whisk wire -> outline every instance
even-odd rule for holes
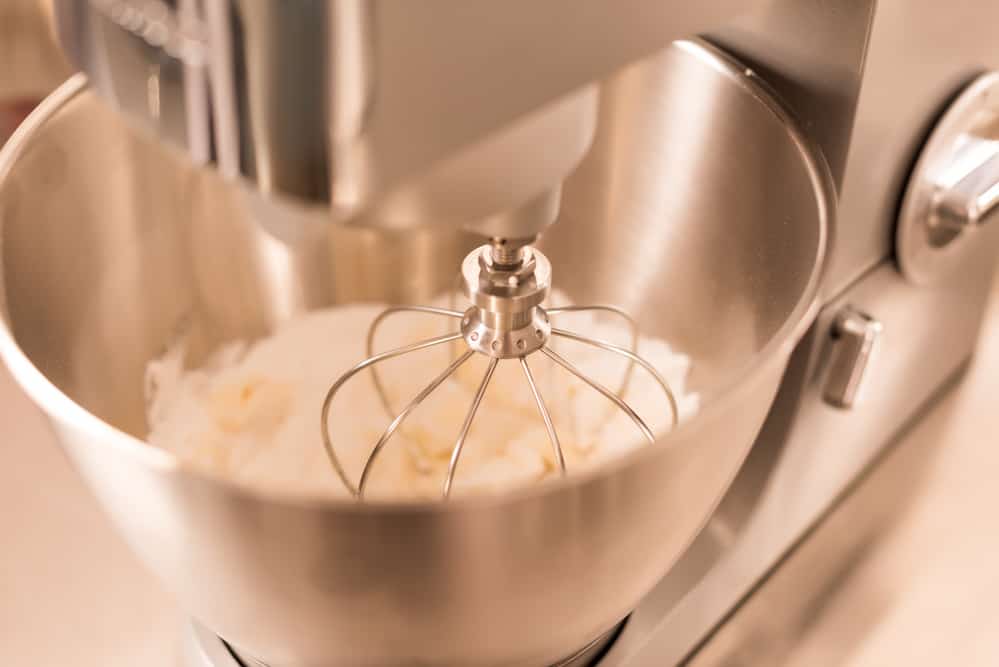
[[[666,396],[670,407],[672,422],[674,428],[679,422],[679,410],[675,395],[659,371],[647,361],[628,349],[601,340],[579,335],[573,332],[556,328],[552,328],[552,335],[572,340],[623,356],[638,364],[649,373],[661,388]]]
[[[477,390],[454,447],[451,456],[446,477],[443,484],[442,494],[445,499],[449,497],[458,462],[472,423],[499,361],[495,358],[491,358],[483,378]]]
[[[526,357],[520,357],[519,360],[539,411],[545,424],[553,449],[555,460],[563,477],[566,473],[566,466],[563,452],[558,435],[549,411],[538,389],[528,363]]]
[[[372,322],[368,329],[366,340],[366,357],[374,357],[374,343],[378,329],[383,322],[391,316],[405,312],[431,314],[459,319],[463,318],[463,313],[455,310],[426,306],[394,306],[383,310]],[[372,367],[371,372],[376,391],[384,409],[391,419],[396,413],[389,399],[376,369]]]
[[[323,402],[321,413],[321,434],[325,450],[332,466],[345,486],[355,496],[359,496],[359,489],[353,485],[346,473],[332,443],[329,433],[329,413],[332,402],[336,394],[345,383],[358,373],[380,362],[424,349],[463,338],[461,332],[439,336],[421,341],[372,356],[357,364],[338,378],[328,391]]]
[[[639,328],[635,319],[621,308],[609,305],[589,305],[585,306],[564,306],[545,310],[548,315],[555,315],[574,312],[603,312],[617,315],[627,323],[630,335],[629,348],[632,352],[637,354],[639,335]],[[630,358],[620,384],[615,393],[623,399],[629,386],[636,361]]]
[[[428,306],[395,306],[382,311],[370,324],[366,338],[367,359],[343,374],[329,390],[323,403],[321,421],[323,443],[332,466],[347,489],[358,499],[364,496],[371,474],[384,447],[397,434],[404,431],[406,419],[439,387],[455,374],[476,352],[490,359],[450,452],[447,469],[441,488],[444,500],[450,497],[458,465],[472,426],[500,360],[518,361],[547,432],[555,463],[563,477],[567,471],[565,453],[551,413],[527,357],[540,350],[555,363],[608,399],[607,411],[594,426],[599,430],[608,425],[619,410],[629,417],[650,445],[656,438],[651,428],[624,399],[637,365],[647,371],[660,386],[668,399],[673,427],[680,423],[677,400],[663,376],[638,354],[639,331],[637,323],[627,312],[610,305],[567,306],[548,309],[542,308],[551,290],[551,264],[542,252],[530,247],[531,239],[494,239],[469,253],[463,260],[459,276],[470,305],[464,312],[455,309],[455,292],[449,294],[451,308]],[[356,486],[349,480],[332,444],[329,430],[330,408],[335,395],[346,382],[366,368],[371,370],[373,384],[389,422],[369,453]],[[463,353],[451,347],[448,366],[397,412],[375,367],[379,362],[437,345],[454,344],[461,340],[466,344]],[[460,331],[431,338],[375,355],[374,348],[380,326],[391,316],[406,312],[428,314],[460,320]],[[625,371],[615,392],[589,376],[553,349],[555,338],[573,340],[626,358]],[[624,319],[630,331],[629,348],[550,326],[550,317],[572,312],[602,312]]]
[[[610,400],[629,416],[639,429],[650,445],[655,442],[654,434],[643,419],[624,401],[610,390],[595,380],[587,376],[570,362],[550,348],[546,346],[541,348],[542,352],[556,363],[596,390]]]
[[[371,471],[378,456],[384,446],[407,417],[415,409],[436,389],[474,354],[474,350],[468,350],[454,361],[439,375],[418,393],[410,402],[391,422],[375,445],[364,466],[358,486],[358,496],[363,497]]]

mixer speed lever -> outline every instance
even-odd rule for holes
[[[836,316],[832,328],[833,347],[830,364],[823,395],[825,401],[836,408],[852,409],[860,399],[861,390],[883,331],[883,325],[877,320],[853,307],[847,306]]]

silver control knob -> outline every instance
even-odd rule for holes
[[[897,253],[901,270],[910,281],[919,285],[935,284],[961,268],[974,247],[973,232],[999,216],[999,71],[981,75],[963,91],[945,113],[931,134],[912,173],[901,207],[897,235]]]

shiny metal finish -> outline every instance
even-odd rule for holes
[[[461,311],[425,306],[396,306],[384,310],[374,319],[368,329],[365,346],[367,359],[375,356],[374,343],[380,327],[388,319],[394,315],[402,313],[421,313],[433,315],[440,315],[460,320],[464,315]],[[376,365],[370,365],[371,377],[380,401],[386,413],[391,419],[396,413],[386,392]]]
[[[127,117],[183,149],[199,164],[213,164],[227,178],[240,179],[252,188],[246,195],[264,209],[280,206],[283,212],[270,221],[282,238],[334,220],[360,225],[408,228],[433,224],[469,227],[485,235],[522,236],[539,233],[557,217],[560,183],[581,159],[593,136],[596,90],[585,81],[545,99],[545,108],[529,109],[480,135],[462,138],[464,100],[490,104],[494,114],[502,105],[475,94],[464,69],[468,62],[441,51],[441,43],[426,31],[414,32],[411,13],[438,12],[434,32],[456,29],[448,21],[479,20],[454,11],[449,2],[439,9],[357,0],[308,0],[300,2],[217,0],[204,3],[187,0],[171,5],[147,0],[56,0],[57,16],[63,46],[100,92]],[[420,66],[418,51],[428,47],[432,61]],[[425,76],[434,82],[434,88],[413,88]],[[382,113],[392,116],[390,127],[380,131]],[[448,81],[448,70],[457,65],[456,80]],[[418,156],[422,144],[433,151],[432,155]]]
[[[442,495],[445,499],[449,497],[454,478],[463,448],[473,421],[497,366],[500,360],[496,358],[491,358],[462,425],[450,458],[447,474],[442,487]]]
[[[899,207],[913,170],[931,130],[959,93],[985,70],[999,70],[999,51],[995,47],[994,26],[999,19],[999,6],[977,0],[951,0],[944,12],[938,3],[879,0],[863,71],[864,79],[850,146],[850,158],[841,193],[836,242],[824,293],[829,297],[840,293],[887,258],[896,256]],[[831,13],[839,10],[842,3],[825,3]]]
[[[181,667],[260,667],[260,663],[237,659],[224,641],[196,622],[192,622],[183,637]]]
[[[961,152],[974,153],[974,157],[970,157],[972,164],[967,167],[962,177],[949,188],[941,193],[933,208],[931,215],[932,223],[941,228],[961,233],[991,222],[999,218],[999,138],[983,140],[974,140]]]
[[[527,356],[539,351],[609,399],[614,406],[629,416],[650,445],[654,443],[655,435],[645,422],[624,400],[623,394],[636,364],[653,377],[663,390],[671,416],[671,429],[679,425],[679,410],[675,396],[664,378],[652,365],[636,354],[638,330],[636,321],[619,308],[607,306],[576,306],[553,309],[555,313],[595,311],[610,312],[624,319],[631,327],[631,350],[565,330],[552,328],[547,312],[541,305],[549,295],[551,283],[551,264],[542,252],[528,245],[535,239],[493,239],[491,243],[474,249],[462,261],[463,292],[472,304],[465,313],[434,307],[408,306],[392,307],[379,314],[370,325],[366,338],[367,358],[344,373],[333,382],[322,404],[320,423],[322,442],[334,470],[347,489],[358,499],[363,499],[367,481],[384,446],[412,412],[457,371],[476,352],[490,359],[487,368],[456,439],[442,486],[442,498],[448,499],[467,436],[498,363],[505,360],[518,360],[553,447],[555,461],[562,475],[567,471],[558,434],[529,366]],[[371,369],[375,388],[391,420],[369,454],[356,485],[348,479],[329,433],[330,415],[337,394],[349,380],[365,369]],[[395,414],[376,369],[378,363],[440,344],[451,342],[463,338],[467,349],[413,398],[402,410]],[[461,319],[460,334],[447,334],[379,354],[373,354],[373,342],[379,327],[390,315],[413,312]],[[619,393],[615,394],[549,348],[547,344],[553,334],[625,357],[628,361]]]
[[[546,404],[538,388],[526,357],[521,357],[519,360],[531,392],[545,425],[553,450],[554,459],[562,475],[566,474],[566,466],[563,452],[558,434]]]
[[[600,0],[581,12],[572,0],[490,3],[428,0],[418,3],[371,0],[210,0],[55,0],[61,42],[76,66],[89,75],[95,90],[124,114],[184,150],[198,163],[214,164],[227,177],[242,178],[267,198],[292,199],[332,210],[296,212],[306,219],[318,217],[377,226],[411,227],[420,224],[470,224],[489,235],[514,236],[513,230],[537,232],[555,218],[559,185],[579,161],[593,138],[596,91],[592,83],[668,45],[671,40],[696,33],[767,3],[762,0],[715,0],[706,6],[682,7],[644,0]]]
[[[549,664],[606,632],[631,611],[690,544],[743,462],[781,380],[790,353],[814,315],[832,210],[832,182],[822,160],[781,105],[741,65],[698,43],[684,41],[604,83],[594,148],[564,187],[561,215],[539,244],[573,302],[613,303],[631,313],[643,330],[666,339],[693,357],[692,389],[703,393],[704,410],[660,441],[604,468],[507,495],[418,505],[315,501],[259,493],[198,474],[160,450],[144,445],[143,375],[146,363],[185,331],[195,365],[219,342],[262,335],[302,310],[364,298],[424,300],[449,284],[456,263],[472,248],[465,236],[439,229],[414,235],[330,227],[324,236],[281,245],[253,221],[252,201],[211,173],[191,170],[183,161],[125,127],[76,80],[50,99],[7,145],[0,159],[2,245],[0,353],[15,377],[49,415],[71,458],[136,552],[193,615],[242,653],[273,667],[396,663],[404,657],[440,665]],[[401,286],[387,261],[413,279]],[[703,183],[724,183],[724,198]]]
[[[848,154],[855,151],[854,120],[865,74],[871,29],[876,14],[880,17],[885,0],[770,0],[764,3],[747,4],[745,12],[726,21],[716,21],[704,35],[741,61],[758,77],[773,87],[776,93],[793,111],[825,156],[837,187],[841,192]],[[838,224],[866,228],[874,226],[870,218],[844,219]],[[940,14],[935,6],[924,3],[922,11]],[[897,113],[890,105],[882,111]],[[886,193],[875,191],[870,196],[880,196]],[[838,245],[835,255],[842,254]],[[973,4],[978,0],[964,0]]]
[[[225,642],[196,622],[192,622],[183,639],[182,667],[270,667],[254,659],[243,656],[237,657]],[[619,625],[571,655],[549,666],[550,667],[594,667],[594,662],[617,637],[621,629]]]
[[[647,361],[632,351],[610,343],[578,334],[570,331],[554,328],[552,332],[554,336],[569,339],[625,357],[629,364],[636,364],[652,376],[663,391],[668,403],[673,426],[679,424],[679,410],[675,396],[668,384],[656,368]]]
[[[637,352],[639,334],[638,325],[634,318],[623,310],[614,306],[602,305],[593,305],[589,306],[570,306],[544,309],[548,316],[556,316],[564,313],[581,312],[600,312],[613,315],[621,319],[626,323],[630,335],[628,349],[633,353]],[[620,383],[614,393],[619,396],[623,396],[627,392],[636,362],[629,359]]]
[[[609,400],[632,420],[650,445],[655,443],[655,436],[644,420],[621,398],[608,389],[585,374],[574,365],[549,347],[544,347],[541,351],[553,361],[576,377],[582,380]]]
[[[366,479],[373,464],[382,448],[392,434],[410,412],[464,363],[472,355],[462,355],[456,363],[452,363],[447,369],[427,386],[402,412],[397,415],[376,444],[364,469],[360,482],[355,486],[347,476],[329,436],[329,419],[331,407],[338,391],[353,377],[364,370],[383,361],[461,339],[461,334],[455,333],[440,336],[411,344],[370,357],[357,364],[335,381],[325,396],[321,411],[320,427],[323,443],[328,457],[335,471],[348,490],[355,496],[362,497]]]
[[[464,294],[472,304],[462,319],[461,329],[466,345],[482,354],[498,359],[517,359],[538,350],[548,341],[551,333],[551,325],[541,305],[548,297],[552,282],[551,264],[543,253],[530,247],[524,247],[520,253],[507,257],[512,263],[501,264],[493,246],[486,245],[472,251],[463,261],[461,267]]]
[[[847,305],[834,320],[830,334],[832,350],[823,395],[824,400],[835,407],[846,409],[853,408],[859,399],[865,379],[870,370],[875,352],[883,332],[883,325],[871,316]]]
[[[439,386],[457,371],[472,355],[473,351],[469,350],[454,361],[436,378],[421,391],[393,420],[379,439],[364,467],[355,495],[362,497],[372,469],[378,455],[386,443],[410,413],[417,407]],[[324,443],[327,453],[334,462],[335,468],[343,480],[342,468],[337,461],[328,437],[324,436]],[[328,427],[325,417],[328,413],[328,402],[323,411],[324,418],[321,427],[325,434]],[[450,473],[449,479],[454,476]]]
[[[964,264],[978,227],[999,216],[999,70],[981,76],[967,86],[948,109],[934,129],[912,173],[899,216],[897,239],[899,263],[904,274],[915,283],[924,285],[937,282],[948,273],[960,269]]]
[[[946,12],[937,3],[880,0],[863,71],[863,84],[838,209],[836,239],[823,289],[826,306],[789,365],[773,409],[749,457],[707,526],[654,592],[647,597],[604,662],[607,667],[654,667],[681,662],[755,587],[903,426],[924,414],[923,407],[973,354],[999,244],[994,224],[981,227],[964,269],[929,287],[919,287],[900,275],[895,260],[895,226],[900,198],[928,133],[951,101],[985,66],[999,67],[994,26],[999,19],[999,5],[963,0],[948,3]],[[827,334],[841,308],[849,304],[876,315],[885,328],[876,371],[868,377],[864,401],[852,410],[836,410],[821,398],[829,348]],[[819,29],[851,20],[846,3],[823,3],[823,19],[798,30],[773,33],[771,41],[781,43],[788,57],[773,60],[783,71],[809,69],[821,53],[834,54],[852,32],[825,34]],[[829,69],[844,76],[827,79],[830,88],[799,86],[795,76],[773,78],[783,95],[800,109],[796,94],[811,99],[814,113],[839,102],[849,67]],[[770,16],[779,17],[779,8],[806,7],[809,2],[774,2]],[[758,39],[757,47],[765,51],[768,42]]]
[[[711,520],[690,549],[639,606],[600,667],[653,667],[681,664],[781,560],[781,559],[906,425],[921,418],[942,387],[966,365],[974,349],[997,264],[999,228],[985,228],[965,271],[954,274],[935,290],[916,286],[904,278],[890,259],[826,306],[791,362],[771,412],[748,459]],[[833,407],[823,399],[823,378],[829,360],[827,332],[847,305],[877,314],[884,327],[884,339],[877,361],[878,370],[867,378],[866,398],[849,411]],[[784,626],[770,624],[783,614],[764,605],[767,627],[780,632]],[[763,643],[758,647],[778,652],[783,646]],[[717,663],[725,665],[732,655],[723,653]]]
[[[489,312],[474,306],[466,312],[461,325],[461,331],[465,342],[472,349],[481,354],[498,359],[517,359],[541,349],[549,339],[551,334],[551,324],[544,310],[538,306],[530,306],[526,312],[521,313],[524,319],[518,320],[504,318],[490,321]]]
[[[999,383],[999,284],[995,281],[974,360],[920,410],[922,416],[866,468],[797,546],[687,663],[691,667],[746,665],[778,665],[789,667],[884,665],[992,665],[999,662],[999,620],[994,609],[999,587],[994,568],[999,533],[990,529],[999,495],[995,480],[999,459],[994,437],[999,424],[995,404]]]

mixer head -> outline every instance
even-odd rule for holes
[[[322,406],[321,429],[325,450],[334,469],[345,486],[356,498],[362,498],[379,454],[409,415],[476,353],[488,357],[488,364],[455,441],[442,487],[442,497],[450,496],[458,464],[471,427],[498,364],[502,361],[516,361],[522,369],[526,383],[544,423],[559,473],[566,475],[565,457],[554,422],[528,362],[528,356],[539,352],[607,398],[615,407],[627,415],[650,445],[656,437],[646,422],[623,398],[635,364],[651,375],[663,391],[674,428],[679,418],[677,402],[666,380],[651,364],[636,353],[638,334],[636,323],[626,312],[611,306],[595,305],[544,309],[542,304],[550,293],[552,269],[549,260],[530,244],[534,239],[494,239],[465,256],[461,269],[463,292],[472,304],[464,311],[426,306],[400,306],[383,311],[370,325],[367,338],[367,358],[340,376],[329,389]],[[335,396],[349,380],[365,369],[372,371],[376,389],[391,421],[375,444],[365,463],[359,481],[355,484],[347,474],[329,435],[329,416]],[[464,340],[465,349],[400,411],[396,412],[375,369],[377,363],[429,348]],[[378,354],[373,354],[373,342],[379,326],[391,315],[404,312],[426,313],[459,320],[458,331],[424,340]],[[552,337],[559,337],[598,348],[627,359],[628,365],[617,391],[613,391],[589,376],[549,346]],[[549,316],[590,310],[610,312],[623,318],[631,328],[631,349],[552,326]]]

